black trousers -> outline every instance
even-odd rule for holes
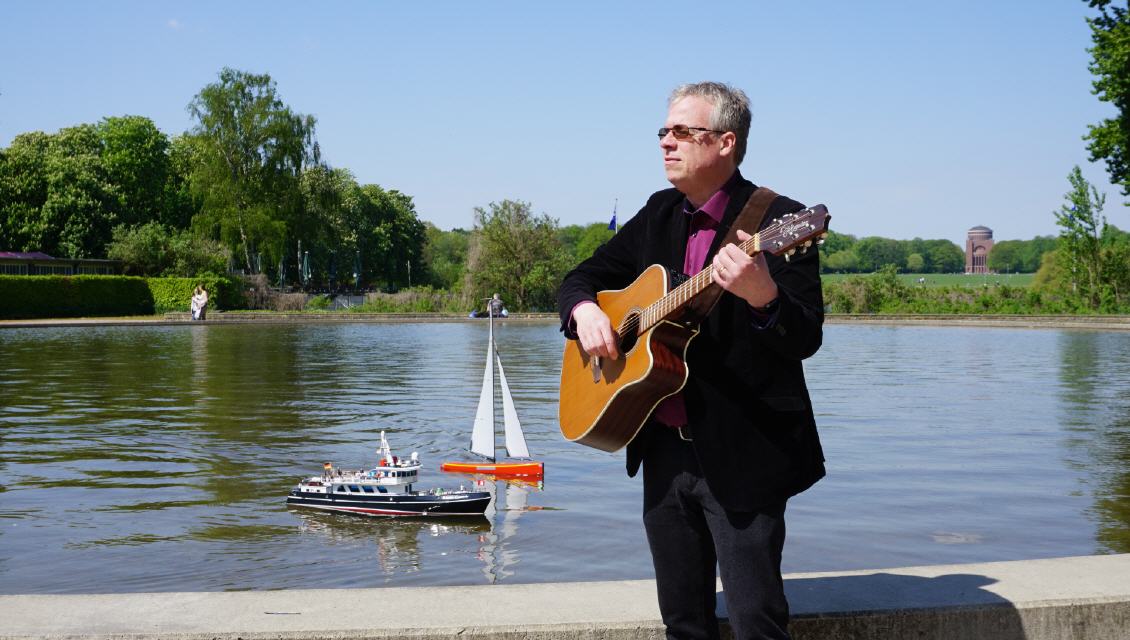
[[[654,431],[643,456],[644,486],[643,520],[654,564],[660,608],[669,640],[714,639],[720,636],[715,612],[716,598],[716,565],[720,570],[728,618],[735,639],[787,639],[788,608],[780,568],[785,535],[784,502],[755,512],[727,512],[713,497],[703,477],[692,443],[681,439],[677,431],[654,423],[645,427]]]

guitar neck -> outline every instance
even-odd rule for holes
[[[712,280],[713,266],[709,265],[705,268],[644,309],[640,316],[640,324],[638,330],[641,334],[663,321],[668,320],[681,314],[688,304],[695,298],[714,284]],[[760,251],[760,232],[736,246],[748,255],[752,255]]]
[[[749,256],[762,251],[788,259],[799,248],[802,253],[815,242],[819,243],[826,234],[830,217],[825,206],[820,204],[796,213],[785,214],[768,226],[736,246]],[[639,316],[638,331],[641,335],[661,322],[680,316],[694,299],[712,287],[717,287],[712,280],[713,268],[711,264],[644,309]]]

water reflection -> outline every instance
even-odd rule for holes
[[[485,517],[437,518],[375,518],[361,517],[290,506],[288,510],[300,520],[300,530],[303,535],[317,536],[320,543],[332,549],[339,546],[373,545],[377,572],[386,577],[421,571],[424,563],[420,550],[420,539],[447,536],[462,536],[477,540],[492,530],[491,522]]]
[[[482,563],[482,575],[487,583],[494,584],[514,575],[514,568],[521,560],[521,551],[512,542],[518,534],[519,520],[524,513],[542,508],[528,504],[528,495],[542,490],[544,484],[514,480],[499,480],[488,476],[451,474],[451,478],[465,478],[461,485],[491,493],[492,500],[483,516],[467,517],[415,517],[377,518],[327,512],[290,505],[287,509],[300,519],[302,533],[324,536],[328,542],[346,545],[372,543],[376,545],[376,556],[381,575],[390,576],[421,571],[425,563],[419,550],[420,539],[444,536],[466,537],[475,543],[474,557]]]
[[[1087,484],[1095,488],[1086,488],[1093,496],[1092,516],[1097,520],[1096,538],[1102,550],[1111,553],[1130,553],[1130,390],[1126,383],[1130,378],[1130,345],[1118,335],[1093,332],[1066,332],[1060,335],[1060,396],[1063,402],[1063,421],[1070,453],[1069,464],[1087,469],[1092,479]]]
[[[480,547],[477,556],[484,564],[483,575],[487,583],[494,584],[514,575],[515,565],[520,561],[520,551],[513,543],[513,539],[517,535],[519,518],[530,509],[527,498],[531,492],[540,491],[543,487],[542,483],[529,483],[516,480],[493,480],[486,478],[477,480],[476,485],[488,488],[494,494],[492,520],[494,525],[490,531],[479,536]]]

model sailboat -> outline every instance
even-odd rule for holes
[[[483,463],[465,462],[445,462],[440,466],[443,471],[490,474],[500,477],[519,477],[540,479],[544,472],[543,463],[530,460],[530,456],[501,362],[495,347],[493,335],[493,312],[489,301],[490,323],[486,363],[480,397],[472,431],[470,451],[489,460]],[[497,462],[496,448],[494,368],[497,363],[502,400],[506,452],[509,458],[520,460],[512,462]]]

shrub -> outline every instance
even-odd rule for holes
[[[0,318],[30,318],[135,315],[151,314],[155,311],[152,294],[144,278],[127,276],[0,276]]]
[[[402,312],[420,313],[435,312],[446,312],[465,313],[469,311],[461,296],[452,294],[446,291],[437,290],[427,286],[403,290],[394,294],[378,293],[370,293],[366,295],[364,304],[352,307],[350,311],[363,312],[391,313]]]
[[[305,304],[305,308],[308,310],[325,310],[329,308],[332,301],[330,296],[324,294],[320,294],[311,297]]]
[[[303,293],[289,293],[287,294],[277,294],[273,299],[273,307],[275,311],[300,311],[305,310],[307,295]]]

